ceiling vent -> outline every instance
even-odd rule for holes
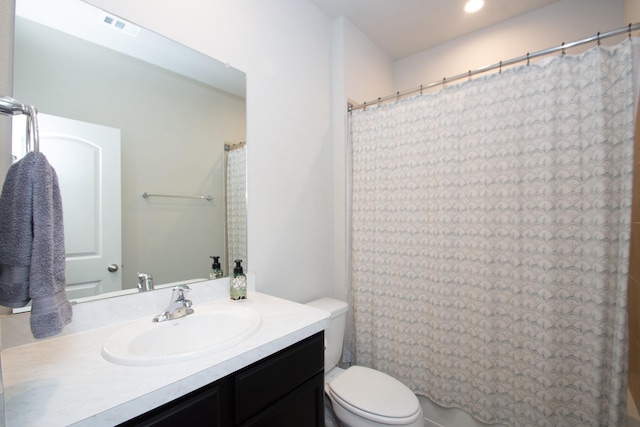
[[[120,32],[128,35],[136,38],[141,28],[123,19],[111,14],[105,12],[101,12],[99,18],[101,22],[111,28]]]

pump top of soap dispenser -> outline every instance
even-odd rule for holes
[[[211,256],[209,257],[213,259],[212,269],[220,269],[221,267],[219,260],[220,256]]]
[[[234,271],[234,275],[243,274],[244,274],[243,271],[242,264],[241,266],[242,261],[241,259],[238,259],[234,260],[235,264]]]

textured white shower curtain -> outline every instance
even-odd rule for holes
[[[227,165],[227,187],[226,191],[227,221],[227,227],[228,269],[224,275],[230,275],[233,273],[234,259],[242,259],[245,273],[248,264],[247,255],[247,207],[246,184],[246,146],[243,147],[234,149],[228,152]]]
[[[524,65],[423,95],[352,113],[353,180],[352,185],[352,301],[355,329],[355,362],[385,371],[442,406],[462,408],[481,421],[518,426],[615,426],[624,424],[627,365],[626,291],[630,225],[634,114],[630,41],[612,48],[598,47],[578,56],[555,57],[540,64]]]

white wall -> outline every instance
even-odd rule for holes
[[[347,164],[346,139],[347,111],[345,90],[344,19],[338,18],[333,21],[332,28],[332,45],[333,53],[332,78],[333,142],[333,219],[334,223],[333,232],[334,240],[333,263],[333,291],[328,295],[336,298],[346,300],[346,287],[348,282],[347,241],[347,193],[346,189],[347,181]]]
[[[389,57],[346,18],[340,17],[333,21],[333,68],[332,75],[333,97],[333,165],[334,175],[333,179],[334,195],[333,205],[334,239],[333,297],[346,300],[346,287],[349,280],[348,250],[348,194],[347,190],[350,159],[349,149],[347,145],[347,100],[357,104],[376,95],[388,93],[393,87],[392,62]]]
[[[0,0],[0,96],[12,96],[13,77],[12,63],[9,59],[13,57],[13,30],[14,26],[12,18],[14,14],[14,4],[13,0]],[[5,142],[11,140],[11,119],[0,114],[0,189],[4,181],[6,173],[11,163],[11,146]]]
[[[258,290],[301,302],[332,293],[333,287],[333,152],[332,137],[331,74],[332,56],[331,21],[310,2],[297,0],[183,0],[179,2],[168,0],[90,0],[93,4],[225,62],[247,73],[248,219],[250,270],[256,273]]]
[[[376,45],[357,27],[347,19],[341,18],[344,36],[344,69],[345,89],[348,99],[360,103],[392,93],[394,87],[393,82],[393,62],[389,56]]]
[[[395,90],[401,91],[410,89],[468,71],[533,52],[594,35],[599,31],[603,32],[626,25],[623,15],[623,0],[563,0],[540,9],[520,16],[505,22],[454,40],[395,62],[394,69]]]
[[[635,23],[640,22],[640,1],[636,0],[623,0],[624,8],[624,17],[625,23]]]

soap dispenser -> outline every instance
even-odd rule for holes
[[[211,256],[209,257],[213,259],[213,262],[209,278],[212,279],[216,279],[221,278],[223,277],[223,273],[219,260],[220,256]]]
[[[241,259],[236,259],[233,274],[230,281],[230,296],[231,300],[242,300],[247,298],[247,279],[244,273],[241,265],[242,261]]]

